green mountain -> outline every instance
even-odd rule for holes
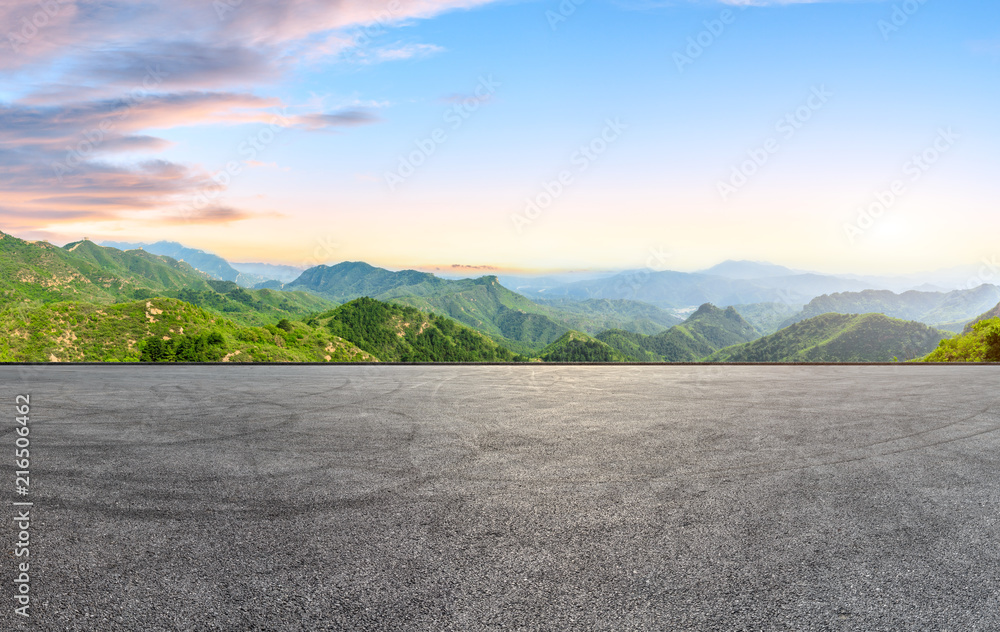
[[[891,318],[881,314],[866,314],[860,315],[831,313],[804,320],[756,341],[725,348],[708,357],[709,362],[889,362],[895,359],[906,360],[922,356],[935,348],[949,333],[933,329],[922,323]]]
[[[935,350],[920,360],[926,362],[1000,362],[1000,316],[995,316],[990,318],[979,320],[959,336],[941,341]]]
[[[972,333],[974,325],[985,320],[989,320],[995,318],[1000,318],[1000,304],[997,304],[994,308],[977,317],[964,328],[962,332],[964,334]]]
[[[166,359],[210,360],[240,362],[279,361],[376,361],[374,357],[324,329],[282,320],[280,326],[250,327],[237,324],[219,315],[175,299],[153,298],[106,306],[72,301],[32,306],[25,304],[8,305],[0,314],[0,361],[61,362],[97,361],[114,362]],[[156,346],[161,357],[143,358],[144,353]],[[196,357],[185,357],[185,352],[193,349],[197,351]]]
[[[581,332],[569,331],[543,350],[539,357],[544,362],[622,362],[629,361],[629,359],[605,343]]]
[[[407,288],[402,294],[424,295],[446,285],[450,282],[432,274],[410,270],[395,272],[375,267],[363,262],[344,262],[333,266],[319,265],[306,270],[294,281],[285,285],[284,289],[292,290],[297,289],[313,292],[342,303],[360,297],[378,298],[393,290]]]
[[[624,357],[625,361],[638,362],[663,362],[663,357],[647,347],[650,336],[634,332],[617,329],[610,329],[597,334],[596,339],[608,345]]]
[[[647,342],[647,348],[656,353],[666,362],[687,362],[700,361],[719,349],[732,345],[747,342],[760,337],[760,333],[733,308],[729,307],[724,310],[709,304],[703,305],[682,324],[674,327],[667,331],[652,337]]]
[[[219,281],[183,262],[142,250],[123,251],[115,248],[101,246],[87,240],[71,243],[61,248],[45,242],[28,242],[0,233],[0,306],[6,303],[80,301],[105,305],[162,296],[176,298],[216,312],[245,325],[261,325],[330,309],[335,303],[305,292],[279,292],[271,290],[247,290],[232,281]]]
[[[960,331],[972,319],[997,304],[1000,299],[1000,287],[984,284],[975,288],[948,292],[932,292],[910,291],[899,294],[882,290],[867,290],[860,292],[846,292],[819,296],[808,303],[800,313],[782,323],[782,327],[825,313],[858,314],[879,313],[895,318],[916,321],[953,331]]]
[[[357,262],[347,262],[332,266],[318,266],[305,271],[295,282],[285,285],[283,289],[303,289],[334,300],[343,301],[365,296],[410,306],[422,311],[443,314],[488,335],[505,346],[518,352],[528,354],[539,351],[569,330],[568,326],[549,317],[546,312],[551,311],[502,286],[496,276],[487,276],[476,279],[446,280],[427,273],[410,270],[394,272]]]
[[[683,362],[695,362],[700,361],[723,347],[750,341],[760,337],[760,333],[731,306],[724,310],[710,304],[704,304],[684,322],[654,336],[647,336],[619,330],[611,330],[598,334],[597,339],[606,343],[628,359],[635,361]]]
[[[30,301],[49,302],[69,300],[79,300],[98,303],[112,303],[117,300],[131,299],[134,291],[141,288],[158,293],[168,290],[189,289],[203,290],[210,289],[208,276],[187,264],[139,250],[126,252],[111,248],[105,248],[88,241],[75,242],[60,248],[46,242],[30,242],[0,233],[0,302],[15,301]]]
[[[264,276],[240,272],[227,261],[217,255],[200,250],[184,246],[178,242],[162,241],[150,243],[110,242],[106,241],[100,245],[121,250],[129,250],[142,249],[153,254],[169,257],[178,261],[184,261],[196,269],[207,274],[214,279],[234,282],[244,287],[251,287],[268,279]]]
[[[411,306],[424,311],[444,314],[491,337],[498,342],[520,353],[527,354],[538,351],[557,339],[570,329],[564,324],[556,321],[544,314],[545,310],[524,297],[503,287],[494,275],[479,278],[450,281],[432,287],[424,286],[427,291],[423,294],[411,294],[413,287],[399,288],[382,293],[377,298]]]
[[[384,361],[415,362],[499,362],[514,361],[520,358],[483,335],[448,318],[423,313],[413,307],[387,303],[365,297],[352,301],[309,320],[310,324],[324,327],[332,333]]]
[[[13,304],[0,313],[0,361],[78,362],[83,361],[212,361],[237,362],[282,361],[338,362],[363,361],[452,362],[516,361],[522,359],[483,335],[444,317],[428,315],[410,307],[361,298],[303,321],[282,320],[259,328],[241,325],[219,315],[179,300],[161,297],[106,306],[72,301],[39,305]]]

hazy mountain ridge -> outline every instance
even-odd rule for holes
[[[801,271],[795,270],[779,265],[763,262],[740,260],[728,260],[706,269],[697,271],[701,274],[719,276],[736,279],[759,279],[771,277],[787,277],[804,273]]]
[[[578,281],[555,287],[546,288],[544,292],[526,293],[529,298],[624,299],[643,302],[665,309],[683,308],[708,303],[727,306],[731,305],[775,302],[804,304],[814,297],[831,291],[860,290],[868,287],[864,282],[809,273],[748,279],[698,273],[638,270],[625,272],[606,278]]]
[[[860,292],[838,293],[816,297],[807,304],[800,313],[782,323],[782,328],[803,320],[827,313],[857,314],[870,313],[881,313],[894,318],[916,321],[957,332],[978,315],[1000,302],[1000,287],[984,284],[972,289],[956,290],[947,293],[910,291],[899,294],[886,290],[867,290]]]
[[[642,302],[623,299],[589,299],[585,300],[537,298],[533,302],[543,307],[548,307],[558,311],[552,314],[553,317],[575,329],[592,335],[608,329],[619,329],[649,335],[654,335],[684,321],[661,308]]]
[[[245,274],[248,278],[253,277],[258,277],[263,280],[257,283],[268,281],[276,281],[280,283],[290,283],[299,277],[307,269],[295,266],[255,262],[229,262],[230,266],[239,272]]]

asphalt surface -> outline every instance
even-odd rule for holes
[[[0,486],[3,508],[2,629],[103,630],[999,630],[1000,615],[1000,367],[922,366],[826,367],[236,366],[0,367]],[[31,500],[31,619],[14,616],[13,506]],[[29,496],[14,495],[14,395],[31,393],[31,485]]]

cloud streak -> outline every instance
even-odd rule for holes
[[[161,160],[147,160],[127,167],[107,162],[110,155],[122,152],[159,151],[170,144],[164,139],[140,133],[144,130],[199,125],[278,124],[291,129],[314,130],[368,124],[379,119],[362,109],[323,114],[291,114],[279,99],[238,93],[184,93],[153,95],[136,102],[122,99],[43,106],[23,105],[0,105],[0,190],[4,191],[5,209],[0,218],[20,222],[30,214],[49,223],[87,219],[100,222],[121,219],[142,211],[166,210],[183,205],[190,197],[207,188],[218,189],[220,185],[201,169]],[[216,206],[188,216],[188,221],[223,223],[251,218],[250,214]]]

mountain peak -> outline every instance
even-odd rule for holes
[[[704,270],[698,273],[725,277],[733,279],[747,279],[775,277],[796,275],[801,272],[783,266],[764,262],[741,260],[728,260]]]
[[[701,316],[711,314],[719,313],[723,311],[723,310],[711,303],[708,302],[701,305],[690,317]]]

